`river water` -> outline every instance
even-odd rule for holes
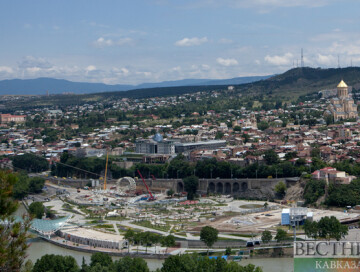
[[[91,263],[90,262],[91,253],[80,252],[60,247],[53,244],[45,241],[39,238],[31,239],[31,244],[27,252],[28,258],[34,263],[45,254],[71,255],[75,258],[79,265],[81,265],[83,257],[87,263]],[[289,272],[293,271],[293,258],[265,258],[263,259],[245,259],[238,263],[241,265],[246,265],[251,263],[262,268],[264,272]],[[153,259],[145,259],[148,264],[149,269],[152,271],[162,267],[163,260]],[[119,257],[113,257],[114,260],[121,258]]]

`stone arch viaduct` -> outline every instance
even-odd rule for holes
[[[239,197],[244,198],[272,198],[275,196],[274,189],[277,184],[282,181],[289,187],[299,181],[299,178],[271,178],[267,179],[199,179],[198,193],[203,194],[210,193],[214,193]],[[154,180],[148,179],[146,182],[150,189],[154,190],[167,189],[172,189],[176,192],[184,192],[184,185],[182,179],[162,179]],[[138,180],[137,182],[137,186],[143,186],[142,181]]]

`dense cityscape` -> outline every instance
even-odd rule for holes
[[[76,1],[4,1],[0,2],[2,48],[0,56],[0,271],[9,272],[258,272],[360,271],[360,41],[358,19],[360,4],[355,1],[236,0],[216,1],[211,0],[171,1],[167,0],[109,1],[80,0]]]

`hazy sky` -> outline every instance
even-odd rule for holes
[[[252,75],[265,75],[283,72],[300,62],[300,52],[303,47],[305,65],[315,67],[338,67],[338,54],[341,68],[352,64],[360,67],[360,1],[356,0],[130,0],[126,1],[120,0],[0,0],[0,79],[48,77],[62,78],[77,81],[102,82],[112,84],[119,83],[130,84],[189,78],[227,78]]]

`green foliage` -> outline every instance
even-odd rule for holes
[[[49,169],[49,165],[48,161],[44,158],[30,153],[27,153],[23,155],[17,155],[12,158],[13,162],[13,166],[16,168],[23,169],[29,172],[40,172],[45,171]]]
[[[285,240],[287,240],[287,234],[285,230],[278,228],[277,231],[275,238],[275,240],[279,243]]]
[[[282,196],[282,198],[285,194],[287,189],[286,184],[282,181],[278,182],[275,186],[275,192]]]
[[[245,266],[241,266],[234,262],[228,262],[221,258],[214,259],[210,259],[205,257],[201,257],[196,254],[184,254],[182,255],[173,255],[169,257],[165,260],[161,269],[159,270],[162,272],[193,272],[195,271],[218,272],[222,271],[227,272],[262,272],[262,269],[251,264]]]
[[[277,154],[273,149],[268,149],[270,150],[266,150],[264,154],[264,158],[267,164],[270,165],[277,164],[279,162],[279,158]]]
[[[30,178],[29,183],[29,192],[32,193],[41,193],[45,183],[45,179],[44,179],[40,177],[32,177],[34,178]]]
[[[184,187],[184,188],[187,193],[187,199],[189,200],[193,200],[196,194],[197,189],[199,184],[198,177],[194,176],[190,176],[183,179]]]
[[[98,264],[102,266],[103,267],[110,267],[112,264],[112,260],[109,254],[98,252],[93,254],[92,253],[90,266],[93,267],[97,265]]]
[[[360,204],[360,179],[355,179],[357,180],[353,180],[350,184],[330,184],[329,189],[329,195],[327,199],[326,200],[326,204],[333,206],[343,207],[350,206],[354,206]]]
[[[26,250],[29,246],[26,242],[28,236],[27,232],[30,226],[30,219],[24,216],[23,217],[23,223],[14,221],[13,213],[18,209],[18,203],[13,200],[13,187],[17,180],[17,175],[3,171],[0,171],[0,219],[3,223],[0,226],[0,270],[8,272],[15,271],[19,271],[24,261],[26,254]]]
[[[161,241],[160,241],[162,246],[166,247],[168,247],[166,248],[175,246],[175,237],[173,235],[170,235],[162,237]]]
[[[122,272],[148,272],[150,271],[145,260],[141,258],[136,258],[138,257],[132,258],[127,256],[125,257],[120,259],[116,261],[115,260],[113,267],[115,268],[111,271]]]
[[[169,177],[172,178],[184,178],[191,175],[192,173],[192,168],[189,163],[182,154],[179,154],[178,156],[171,161],[168,167],[167,172]]]
[[[304,224],[304,229],[306,236],[311,237],[314,239],[316,239],[318,236],[318,222],[314,221],[312,221],[306,220]]]
[[[316,158],[320,158],[320,149],[318,148],[313,148],[311,151],[311,157]]]
[[[29,206],[29,210],[30,214],[39,219],[41,219],[45,212],[45,208],[43,204],[40,202],[32,202]]]
[[[268,122],[262,121],[257,124],[258,129],[263,131],[267,129],[268,127],[269,129],[269,125]]]
[[[338,241],[346,235],[348,234],[348,228],[346,225],[342,225],[338,219],[336,217],[332,216],[330,217],[326,216],[321,218],[317,225],[318,225],[318,231],[319,237],[323,238],[328,239],[328,240],[332,238],[337,240]]]
[[[227,247],[225,251],[225,255],[228,256],[230,256],[232,251],[230,247]]]
[[[36,261],[35,266],[34,264],[33,272],[50,272],[48,271],[55,272],[76,272],[80,271],[75,259],[71,256],[66,256],[50,254],[46,254]]]
[[[218,230],[209,226],[206,226],[202,228],[200,232],[200,240],[204,242],[208,248],[208,252],[209,254],[209,249],[218,239]]]
[[[173,189],[169,189],[167,192],[168,197],[169,196],[172,196],[175,192]]]
[[[264,231],[263,232],[261,238],[261,240],[265,243],[269,243],[272,239],[272,235],[270,231],[266,230]]]
[[[304,198],[306,202],[306,204],[312,204],[316,202],[319,198],[325,194],[325,181],[323,180],[308,180],[306,184],[304,190]]]
[[[29,179],[27,175],[19,174],[18,177],[17,181],[14,185],[13,190],[13,197],[16,199],[22,199],[26,196],[28,195],[29,189]]]

